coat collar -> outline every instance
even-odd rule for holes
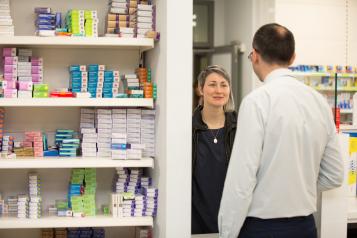
[[[203,121],[201,113],[203,106],[200,105],[196,107],[193,114],[192,127],[193,130],[207,130],[208,128],[208,127]],[[225,112],[225,126],[227,130],[230,130],[231,128],[235,128],[237,123],[237,116],[235,111],[231,112]]]

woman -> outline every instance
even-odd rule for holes
[[[235,111],[230,78],[226,71],[220,67],[215,65],[208,67],[199,74],[198,79],[198,87],[201,97],[201,104],[195,110],[193,116],[192,129],[193,131],[192,164],[192,234],[218,233],[218,229],[217,218],[227,169],[236,131],[237,115]]]

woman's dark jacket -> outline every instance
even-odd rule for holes
[[[226,150],[225,153],[225,157],[228,165],[234,141],[236,131],[237,123],[237,114],[234,110],[233,112],[225,112],[225,136],[224,141]],[[202,118],[201,111],[203,108],[202,106],[198,106],[195,110],[193,114],[192,127],[192,172],[194,171],[197,158],[197,152],[196,154],[197,149],[198,139],[198,132],[201,131],[208,130],[208,126],[203,122]]]

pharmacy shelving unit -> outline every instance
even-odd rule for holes
[[[39,219],[19,219],[11,217],[0,217],[0,229],[21,229],[74,227],[117,227],[153,226],[153,217],[127,218],[116,218],[100,215],[94,217],[72,218],[46,217],[45,209],[48,205],[49,200],[57,199],[51,192],[51,183],[46,184],[49,178],[46,174],[67,174],[73,168],[98,168],[98,188],[102,182],[108,184],[105,189],[106,195],[104,196],[97,192],[97,208],[102,204],[109,204],[110,182],[113,178],[113,172],[115,167],[125,167],[154,168],[154,158],[144,158],[140,160],[113,160],[109,158],[87,158],[83,157],[69,158],[40,158],[27,157],[14,159],[0,159],[0,167],[3,171],[2,176],[6,174],[12,180],[16,180],[28,171],[37,171],[43,179],[43,204],[44,216]],[[55,131],[56,123],[68,117],[66,124],[73,129],[78,129],[79,122],[78,115],[80,107],[101,108],[119,107],[124,108],[155,108],[153,99],[109,98],[55,98],[9,99],[4,98],[0,100],[0,105],[10,117],[6,117],[5,131],[10,132],[15,131],[19,134],[23,130],[17,130],[13,127],[23,111],[36,113],[25,113],[27,120],[26,126],[28,130]],[[12,47],[24,47],[33,49],[35,55],[41,55],[36,54],[36,50],[43,51],[60,48],[69,52],[84,48],[86,51],[107,49],[115,51],[124,51],[129,50],[139,54],[154,47],[153,39],[138,39],[94,38],[88,39],[62,38],[16,37],[0,37],[1,46]],[[49,128],[33,127],[36,120],[41,124],[48,120],[55,122]],[[55,77],[49,68],[50,80],[46,80],[49,76],[45,74],[45,82],[50,84],[59,79]],[[47,116],[54,110],[62,114],[57,119]],[[120,233],[127,235],[134,231],[126,229]],[[133,71],[137,66],[138,58],[131,67]],[[15,195],[20,192],[16,190],[10,190]],[[44,66],[46,72],[46,59],[52,59],[46,56]],[[11,171],[15,171],[16,177],[12,177]],[[68,182],[68,178],[63,181],[63,185]],[[26,180],[16,182],[26,184]],[[4,235],[11,236],[11,231]],[[61,189],[64,196],[66,191]],[[11,195],[4,191],[4,195]],[[109,177],[103,178],[106,173]],[[61,180],[60,175],[56,178]],[[78,58],[78,63],[82,63]],[[35,119],[31,120],[32,115]],[[57,170],[52,173],[51,170]]]
[[[119,167],[125,167],[154,168],[154,158],[143,158],[139,160],[113,160],[109,158],[87,158],[83,157],[67,158],[60,157],[50,158],[42,158],[24,157],[26,158],[8,159],[4,158],[0,160],[0,167],[3,171],[2,176],[6,174],[10,178],[15,175],[14,179],[16,182],[16,176],[23,178],[22,174],[27,174],[23,171],[38,171],[43,180],[43,204],[45,209],[49,199],[56,198],[51,194],[47,194],[46,187],[52,184],[45,184],[49,177],[42,171],[58,170],[53,174],[68,173],[73,168],[99,168],[103,171],[98,171],[98,184],[103,183],[110,183],[113,177],[114,168]],[[4,98],[0,100],[0,107],[5,108],[6,113],[21,116],[21,112],[25,110],[32,112],[36,110],[38,116],[42,116],[44,120],[54,120],[54,124],[49,127],[56,126],[56,118],[45,117],[49,111],[53,110],[65,112],[71,111],[78,115],[80,107],[101,108],[115,107],[128,108],[154,108],[154,99],[109,98],[55,98],[9,99]],[[85,48],[87,51],[107,49],[112,50],[129,50],[140,53],[153,48],[154,44],[153,39],[114,39],[110,38],[86,39],[81,39],[77,41],[72,38],[59,38],[19,37],[0,37],[0,41],[3,46],[10,47],[31,47],[36,52],[36,47],[40,50],[56,49],[56,47],[63,48],[70,52],[73,50]],[[99,215],[94,217],[74,218],[46,217],[46,215],[39,219],[19,219],[11,217],[4,217],[0,218],[0,229],[52,228],[73,227],[120,227],[153,226],[153,217],[125,218],[115,218],[108,216]],[[19,118],[10,119],[11,117],[6,119],[5,131],[11,132],[11,127]],[[68,120],[68,126],[77,128],[79,124],[78,117]],[[96,198],[103,204],[109,197],[110,189],[106,188],[106,195]],[[33,125],[29,119],[29,123],[25,125],[29,130],[33,130]],[[26,113],[27,118],[31,117],[31,113]],[[101,178],[107,173],[110,177]],[[46,57],[44,65],[46,71]],[[46,129],[55,130],[55,127]],[[40,127],[35,130],[45,129]],[[26,185],[26,180],[21,182]],[[137,63],[131,67],[137,67]],[[45,74],[45,82],[48,82]],[[68,116],[64,115],[60,120]],[[122,231],[126,235],[128,231]],[[59,79],[53,76],[54,80]],[[64,173],[60,171],[66,169]],[[57,179],[62,179],[59,175]]]
[[[190,238],[190,203],[191,163],[192,47],[192,0],[184,0],[177,4],[173,4],[169,1],[156,1],[157,28],[161,33],[161,40],[156,43],[149,39],[85,38],[40,38],[33,36],[35,31],[33,8],[39,5],[37,0],[11,0],[11,12],[15,27],[15,37],[0,37],[0,47],[17,47],[32,48],[35,56],[44,57],[44,81],[50,85],[50,89],[68,87],[69,77],[68,66],[72,64],[104,64],[110,69],[118,69],[121,74],[133,73],[144,51],[145,66],[152,68],[152,75],[158,89],[158,98],[155,103],[151,100],[134,100],[122,99],[97,102],[81,99],[68,101],[56,99],[52,101],[40,100],[29,100],[21,101],[4,100],[0,106],[4,106],[6,111],[5,130],[17,133],[29,130],[39,130],[52,133],[58,128],[79,129],[79,107],[133,107],[156,108],[156,159],[145,159],[138,161],[109,161],[98,157],[98,163],[88,158],[71,158],[67,161],[40,160],[36,158],[22,161],[16,160],[12,161],[4,160],[0,167],[0,191],[3,196],[14,195],[25,192],[27,183],[27,171],[37,171],[41,177],[42,184],[43,208],[46,208],[48,201],[65,198],[71,168],[84,165],[97,168],[97,206],[107,204],[114,174],[114,167],[127,165],[147,168],[159,190],[159,203],[158,216],[154,219],[148,218],[116,220],[109,217],[79,218],[60,219],[44,217],[37,221],[0,218],[0,238],[16,237],[37,238],[41,227],[54,227],[105,226],[107,238],[118,237],[134,237],[134,226],[153,226],[155,237]],[[71,9],[94,9],[98,11],[99,21],[99,33],[104,34],[105,16],[108,10],[107,2],[74,0],[68,2],[44,0],[41,5],[63,13]]]
[[[45,82],[51,85],[66,87],[68,83],[67,67],[75,62],[79,64],[89,64],[86,56],[87,52],[92,52],[94,56],[104,52],[99,58],[91,60],[92,63],[102,63],[113,69],[120,67],[122,71],[133,72],[138,65],[140,54],[154,48],[154,41],[150,39],[102,38],[73,38],[51,37],[45,38],[33,36],[15,36],[7,37],[1,36],[0,43],[2,47],[32,48],[35,55],[44,57]],[[38,158],[28,157],[14,159],[0,159],[0,164],[2,180],[6,177],[12,182],[7,184],[1,183],[3,195],[15,195],[22,190],[26,180],[21,181],[28,171],[37,171],[42,178],[43,194],[43,211],[47,206],[49,201],[58,198],[56,193],[66,194],[64,189],[68,180],[69,173],[71,168],[98,168],[97,208],[102,204],[109,204],[110,182],[113,178],[113,172],[115,167],[125,167],[154,168],[154,158],[144,158],[140,160],[126,160],[122,161],[105,158],[86,158],[82,157],[70,158]],[[139,99],[117,98],[110,99],[56,98],[46,98],[42,99],[35,98],[31,99],[0,99],[0,107],[5,107],[6,115],[5,131],[21,133],[22,129],[15,129],[18,120],[25,117],[27,122],[24,126],[31,130],[54,131],[59,121],[67,121],[61,126],[66,126],[72,129],[78,129],[78,115],[80,107],[101,108],[115,107],[126,108],[154,108],[154,99]],[[79,227],[118,227],[153,226],[153,217],[127,218],[116,218],[100,215],[94,217],[74,218],[46,217],[46,211],[41,219],[19,219],[11,217],[0,217],[0,237],[11,236],[11,229],[30,229],[26,236],[31,237],[34,228]],[[133,229],[121,229],[118,233],[127,236],[133,233]],[[49,182],[51,176],[55,176],[57,180],[62,180],[61,184]],[[62,62],[51,62],[51,60],[56,61],[56,55],[68,59]],[[46,128],[41,127],[46,120],[52,121],[54,123]],[[124,59],[115,61],[116,56],[124,52]],[[54,110],[63,116],[57,114],[56,118],[49,116]],[[105,191],[106,195],[101,195],[100,189]],[[20,188],[16,188],[15,184],[21,184]],[[101,184],[105,184],[104,188],[99,188]],[[58,185],[58,190],[51,188]],[[61,178],[60,174],[64,175],[65,179]],[[104,60],[104,55],[109,58]],[[22,117],[22,111],[26,111]]]
[[[337,96],[343,93],[350,94],[350,99],[352,99],[354,94],[357,92],[357,86],[355,86],[357,82],[357,74],[353,73],[340,73],[318,72],[294,72],[293,74],[299,79],[308,85],[312,87],[318,91],[322,94],[329,98],[329,102],[333,104],[337,102]],[[348,129],[353,122],[353,108],[344,108],[340,110],[340,122],[341,126]],[[342,86],[335,87],[336,83],[340,80],[350,80],[350,83],[346,86],[340,87]],[[327,83],[322,83],[322,78],[329,78],[329,86],[323,86]]]

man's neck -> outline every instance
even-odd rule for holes
[[[264,64],[262,68],[261,69],[259,76],[259,77],[262,81],[263,82],[265,81],[267,76],[273,71],[279,69],[286,69],[288,68],[287,64],[286,66],[284,65],[272,64]]]

